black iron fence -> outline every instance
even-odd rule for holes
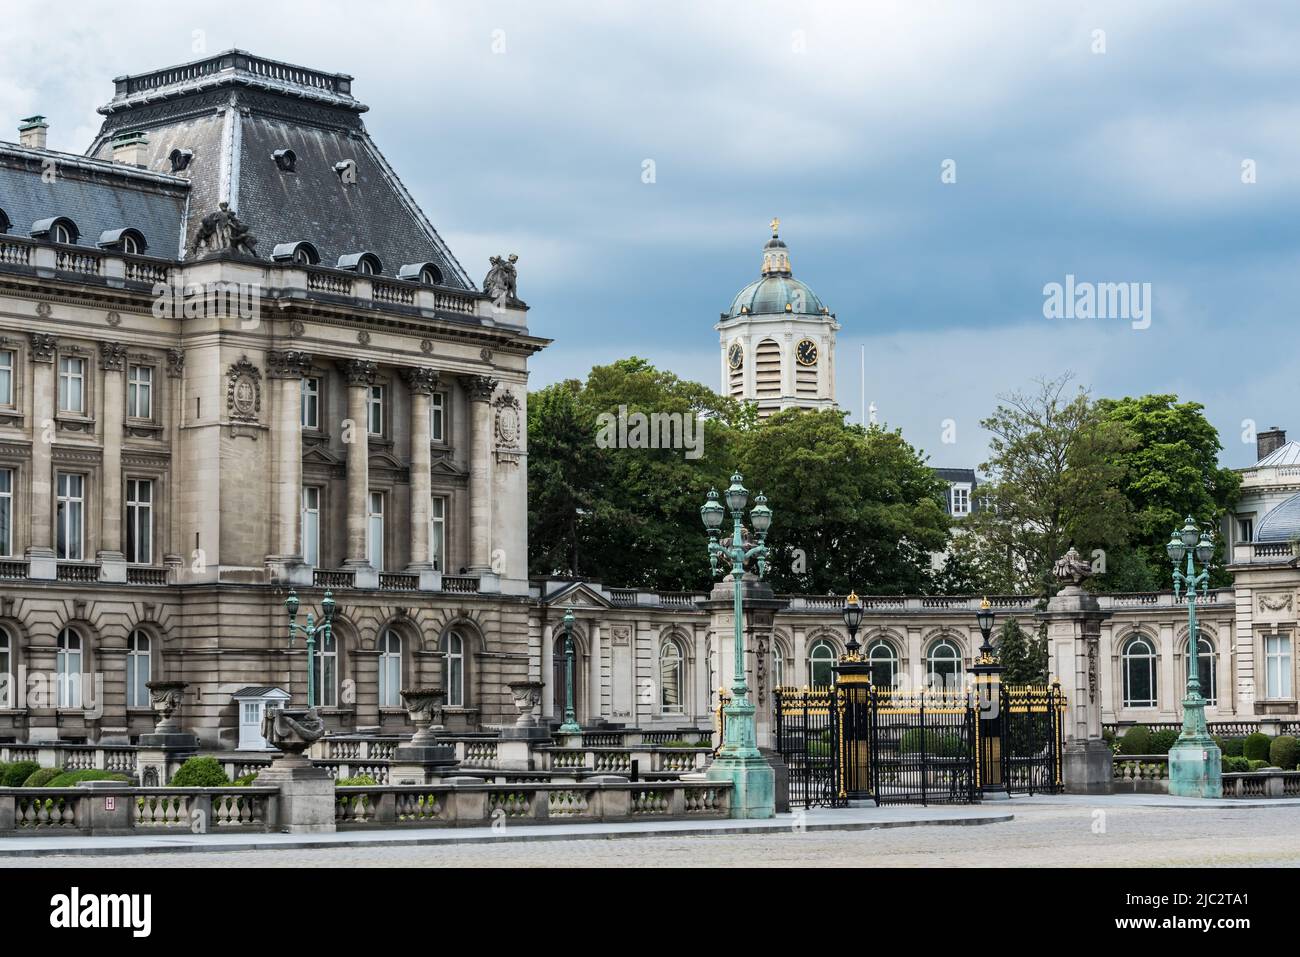
[[[871,743],[874,796],[877,803],[971,803],[976,797],[976,751],[977,711],[969,695],[961,691],[922,691],[911,693],[881,690],[872,694],[873,712]]]
[[[1010,793],[1057,793],[1063,788],[1062,751],[1065,698],[1058,684],[1047,687],[1002,685],[1001,689],[1003,778]]]
[[[775,718],[776,745],[788,769],[791,806],[841,806],[839,769],[840,765],[839,748],[843,738],[839,733],[839,696],[835,688],[798,689],[780,687],[774,691],[776,705]]]

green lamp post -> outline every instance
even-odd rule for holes
[[[292,649],[295,633],[300,632],[305,636],[307,655],[307,704],[309,709],[316,708],[315,655],[317,634],[324,643],[332,634],[332,620],[335,609],[335,602],[330,591],[324,593],[321,606],[321,619],[319,623],[315,621],[313,613],[308,612],[305,625],[300,625],[295,621],[299,608],[299,600],[295,590],[291,590],[285,602],[289,620],[289,645]]]
[[[714,576],[729,563],[733,589],[734,667],[731,701],[723,708],[724,728],[722,745],[708,772],[709,779],[732,781],[732,818],[769,818],[775,815],[774,772],[756,747],[755,706],[749,699],[744,667],[743,599],[745,561],[756,559],[759,579],[765,574],[768,549],[764,543],[773,518],[766,497],[760,493],[750,514],[751,526],[758,539],[756,545],[745,538],[743,520],[749,494],[738,471],[724,494],[726,507],[719,503],[717,489],[711,489],[700,512],[708,537],[708,555]],[[729,544],[724,542],[722,530],[727,511],[731,514],[733,525]]]
[[[572,607],[568,607],[563,617],[564,636],[563,641],[563,651],[565,663],[565,686],[566,702],[563,722],[559,729],[560,734],[581,734],[581,726],[576,722],[575,701],[575,649],[572,631],[575,619]]]
[[[1184,593],[1188,611],[1188,667],[1182,733],[1169,752],[1169,793],[1184,796],[1222,798],[1221,751],[1209,734],[1204,712],[1206,700],[1202,697],[1199,676],[1200,642],[1196,608],[1197,594],[1205,595],[1208,591],[1208,571],[1214,548],[1208,533],[1199,530],[1194,519],[1189,514],[1182,528],[1174,531],[1165,549],[1173,564],[1173,588],[1176,602]]]

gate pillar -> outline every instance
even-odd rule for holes
[[[974,679],[973,691],[977,713],[977,744],[976,767],[979,796],[985,800],[1009,799],[1003,750],[1004,700],[1002,689],[1002,677],[1004,670],[991,645],[993,615],[988,599],[983,599],[977,617],[983,639],[978,658],[971,669]]]
[[[861,654],[856,634],[862,615],[862,607],[854,591],[846,600],[844,619],[850,633],[845,652],[833,669],[836,692],[831,705],[837,709],[839,778],[840,800],[855,804],[873,799],[871,756],[871,718],[872,698],[870,662]]]

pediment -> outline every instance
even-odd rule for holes
[[[322,445],[314,445],[305,449],[302,456],[302,463],[325,466],[340,466],[344,464],[343,459],[335,455],[326,447]]]
[[[561,605],[565,607],[571,606],[575,608],[610,608],[614,605],[598,591],[584,582],[570,582],[545,598],[544,603],[548,605]]]

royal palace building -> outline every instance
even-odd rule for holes
[[[307,695],[303,639],[290,643],[285,601],[291,590],[317,615],[328,590],[336,603],[333,637],[317,649],[316,696],[331,731],[409,732],[401,689],[441,687],[449,730],[488,730],[516,720],[510,682],[542,682],[542,713],[554,719],[565,709],[560,617],[575,609],[575,705],[580,721],[669,728],[710,724],[730,672],[731,606],[703,594],[637,591],[594,582],[528,579],[526,418],[528,359],[550,341],[532,334],[516,286],[515,256],[497,257],[478,288],[368,136],[348,77],[233,52],[117,81],[99,133],[84,156],[48,150],[43,117],[23,120],[18,141],[0,146],[0,737],[19,742],[128,743],[155,727],[147,681],[185,681],[184,724],[209,749],[238,748],[249,701]],[[1099,596],[1105,620],[1084,680],[1065,643],[1050,652],[1068,693],[1094,696],[1107,723],[1177,721],[1187,667],[1199,666],[1213,721],[1281,722],[1296,716],[1300,456],[1273,432],[1246,484],[1257,492],[1229,534],[1235,587],[1202,598],[1200,644],[1190,651],[1186,611],[1169,593]],[[774,235],[764,251],[763,274],[720,321],[724,390],[771,408],[832,404],[835,317],[792,279],[786,246]],[[974,597],[870,597],[859,637],[879,683],[962,682],[978,651]],[[773,687],[826,683],[847,641],[836,598],[787,595],[748,622],[747,666],[765,732]],[[1031,598],[992,598],[998,613],[1035,621]]]

